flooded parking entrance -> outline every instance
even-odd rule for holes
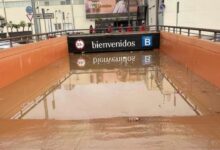
[[[158,52],[154,51],[155,52],[137,52],[129,53],[125,52],[113,53],[99,53],[79,55],[70,55],[70,71],[66,77],[60,81],[60,83],[44,95],[38,98],[34,101],[25,105],[22,110],[16,113],[12,118],[17,119],[45,119],[68,120],[75,120],[94,119],[120,117],[138,117],[161,116],[194,116],[199,114],[199,111],[195,110],[193,105],[184,98],[160,70],[160,64]]]

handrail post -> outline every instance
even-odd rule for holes
[[[39,35],[37,33],[36,40],[37,41],[41,40],[39,39]]]
[[[190,29],[188,27],[188,36],[190,36]]]
[[[201,30],[199,30],[199,38],[201,38]]]
[[[168,27],[168,32],[170,32],[170,27]]]
[[[12,40],[11,38],[10,41],[10,47],[13,47]]]
[[[216,42],[217,34],[218,33],[214,32],[214,42]]]
[[[182,33],[182,28],[180,28],[180,36]]]
[[[46,39],[48,39],[48,33],[46,33]]]

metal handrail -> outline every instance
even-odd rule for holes
[[[193,27],[176,26],[170,26],[164,25],[160,25],[160,31],[166,31],[176,33],[182,35],[185,33],[186,34],[189,36],[197,36],[199,38],[207,38],[208,36],[208,40],[211,40],[215,42],[218,41],[220,41],[220,30],[214,29],[199,28]],[[207,33],[204,33],[205,32]],[[208,33],[210,34],[207,34]]]
[[[0,42],[3,41],[8,41],[5,43],[7,46],[9,41],[9,47],[13,47],[14,46],[14,42],[17,42],[22,43],[20,42],[28,43],[35,42],[51,38],[56,37],[63,36],[61,35],[78,34],[90,34],[89,31],[91,30],[87,29],[75,29],[71,30],[64,30],[52,32],[46,33],[37,34],[29,35],[19,36],[6,38],[0,39]],[[94,34],[106,33],[108,28],[94,28]],[[147,30],[154,31],[156,30],[156,26],[146,26]],[[135,26],[137,27],[132,27],[133,31],[139,31],[139,27],[141,26]],[[119,28],[117,27],[113,28],[112,27],[112,32],[114,32],[118,31]],[[124,33],[126,31],[127,27],[124,27],[122,29]],[[1,45],[3,43],[0,43],[0,47]]]
[[[220,34],[220,30],[216,29],[212,29],[202,28],[191,27],[179,26],[172,26],[164,25],[160,25],[160,27],[174,28],[176,28],[181,29],[179,28],[184,29],[196,30],[200,31],[199,30],[203,31],[212,32],[219,32]]]
[[[146,30],[149,31],[164,31],[171,32],[175,34],[186,35],[191,36],[195,36],[199,38],[211,40],[215,42],[218,41],[220,41],[220,30],[213,29],[199,28],[191,27],[177,26],[159,25],[161,26],[151,25],[150,26],[146,26]],[[4,41],[8,41],[5,43],[8,44],[7,42],[9,42],[10,46],[8,47],[12,47],[14,46],[14,42],[20,42],[28,43],[35,42],[47,39],[64,35],[75,34],[90,34],[89,31],[89,29],[74,29],[72,30],[64,30],[47,33],[36,34],[30,35],[19,36],[7,38],[0,39],[0,42]],[[106,33],[108,28],[94,28],[94,34]],[[137,27],[132,27],[133,29],[133,31],[139,31],[139,27],[141,26],[135,26]],[[114,27],[113,29],[112,27],[112,32],[117,32],[119,28],[118,27]],[[122,31],[126,31],[127,27],[122,27]],[[207,32],[210,34],[205,33],[203,32]],[[0,43],[0,47],[1,45],[3,43]]]

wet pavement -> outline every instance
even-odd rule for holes
[[[146,52],[141,51],[137,52],[97,53],[71,55],[18,81],[11,85],[0,90],[0,149],[76,149],[176,149],[220,149],[220,119],[219,115],[220,109],[220,90],[200,78],[181,65],[176,63],[167,56],[156,51]]]
[[[195,149],[202,150],[218,150],[220,146],[220,125],[219,127],[220,118],[216,116],[209,117],[204,116],[202,117],[184,117],[160,118],[156,117],[150,118],[141,118],[137,121],[131,121],[126,118],[116,118],[85,121],[48,121],[36,120],[28,121],[24,120],[0,121],[1,126],[0,129],[0,148],[4,150],[19,150],[34,149],[32,150],[40,149],[55,150],[78,149],[117,149],[121,150],[130,149],[143,149],[158,150],[162,149],[167,150],[180,150],[184,149],[195,150]]]

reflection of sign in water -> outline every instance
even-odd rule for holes
[[[152,56],[150,55],[144,55],[146,56],[142,56],[142,65],[148,65],[152,63]]]
[[[122,52],[114,53],[101,53],[97,54],[97,53],[78,55],[70,55],[70,68],[73,70],[82,70],[101,69],[109,69],[124,68],[122,69],[129,68],[144,68],[149,65],[154,65],[158,63],[158,59],[156,55],[155,57],[155,53],[151,52],[144,51],[142,52],[138,52],[126,53]]]
[[[118,63],[122,63],[120,64],[125,63],[135,62],[135,58],[137,57],[134,56],[120,56],[116,57],[94,57],[93,60],[93,64],[105,64]]]
[[[77,65],[80,67],[84,67],[86,64],[86,63],[85,59],[81,58],[80,57],[77,61]]]

